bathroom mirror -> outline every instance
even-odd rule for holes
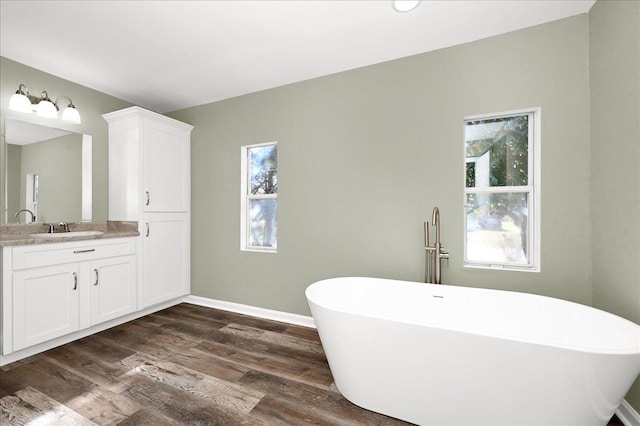
[[[4,205],[6,223],[49,223],[91,221],[91,184],[92,140],[91,136],[11,118],[5,119],[5,131],[3,142],[5,165],[4,181],[6,186]]]

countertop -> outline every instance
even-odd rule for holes
[[[36,244],[43,244],[98,239],[132,237],[136,237],[140,235],[138,231],[138,223],[134,221],[108,221],[104,222],[91,222],[69,223],[69,231],[100,231],[103,233],[98,235],[70,236],[59,237],[62,233],[56,233],[56,237],[49,238],[45,237],[32,237],[33,234],[47,233],[49,229],[48,225],[40,224],[22,224],[0,225],[0,247]]]

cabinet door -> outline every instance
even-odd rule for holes
[[[145,212],[185,212],[189,210],[190,158],[190,151],[189,134],[182,129],[178,129],[166,124],[149,121],[144,128],[143,147],[143,208]]]
[[[18,350],[79,330],[79,290],[78,263],[30,269],[13,273],[13,350]]]
[[[132,312],[136,311],[136,255],[131,255],[98,260],[90,262],[91,311],[91,325],[95,325],[108,320],[113,319]]]
[[[147,214],[145,218],[142,231],[143,267],[143,303],[145,307],[188,294],[190,290],[189,279],[189,228],[188,215],[184,214],[169,215],[165,214]]]

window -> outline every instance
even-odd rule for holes
[[[539,165],[540,109],[532,109],[509,113],[469,117],[465,118],[465,218],[464,265],[469,266],[539,271],[540,230],[539,175]]]
[[[246,146],[242,147],[241,167],[242,171],[241,226],[241,250],[276,252],[277,246],[277,146],[275,142]]]

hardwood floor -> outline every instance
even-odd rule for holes
[[[24,425],[32,422],[39,425],[277,425],[407,425],[407,423],[359,408],[342,397],[335,387],[317,334],[315,330],[187,304],[176,306],[0,368],[0,425]]]
[[[401,425],[406,423],[358,408],[347,401],[337,392],[315,330],[187,304],[182,304],[0,368],[0,424],[25,424],[37,419],[39,424],[160,425],[164,424],[225,425],[333,424],[338,425]]]

